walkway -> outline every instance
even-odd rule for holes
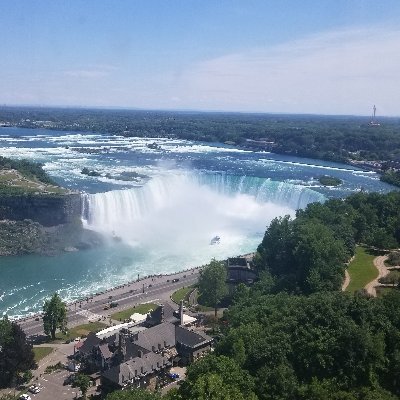
[[[350,283],[350,276],[346,268],[345,273],[345,277],[344,281],[342,285],[342,291],[345,291]]]
[[[378,270],[378,277],[372,281],[368,283],[365,287],[365,290],[371,295],[375,297],[377,296],[376,289],[377,286],[383,286],[379,283],[379,279],[385,276],[390,272],[388,268],[386,267],[385,262],[388,258],[385,254],[385,256],[380,256],[376,257],[373,261],[374,265]]]

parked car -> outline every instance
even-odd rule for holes
[[[31,397],[27,394],[22,394],[19,398],[19,400],[31,400]]]
[[[171,379],[179,379],[180,377],[180,375],[179,374],[170,372],[168,375]]]
[[[179,281],[179,278],[175,278],[171,281],[174,283]]]
[[[119,303],[117,302],[111,302],[110,305],[111,308],[113,308],[117,307]]]
[[[41,388],[37,385],[33,384],[35,385],[31,385],[28,390],[29,390],[29,392],[36,394],[38,394],[41,390]]]

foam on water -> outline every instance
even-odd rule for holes
[[[1,258],[0,279],[0,315],[5,312],[15,316],[28,314],[40,310],[44,300],[57,290],[67,302],[92,294],[148,274],[168,273],[207,263],[213,257],[220,259],[255,250],[272,218],[286,214],[293,214],[295,209],[305,207],[310,201],[321,201],[330,196],[340,197],[361,189],[365,190],[386,191],[394,188],[379,181],[376,174],[333,163],[238,149],[220,144],[199,143],[173,138],[143,138],[38,130],[0,128],[0,155],[17,158],[25,158],[45,163],[45,168],[56,181],[70,188],[87,191],[84,219],[86,226],[104,234],[109,240],[103,247],[78,252],[63,253],[54,258],[35,256]],[[336,188],[321,187],[315,179],[326,172],[343,180],[343,185]],[[119,178],[92,177],[81,174],[83,167]],[[126,172],[134,172],[148,176],[138,181],[119,180]],[[217,235],[222,236],[220,245],[210,246],[210,239]],[[122,241],[112,240],[112,232],[121,237]],[[154,141],[161,149],[148,148]]]
[[[278,215],[293,214],[296,209],[304,206],[312,201],[323,201],[325,196],[302,187],[260,178],[231,176],[219,174],[199,174],[168,171],[165,176],[152,179],[142,187],[125,190],[116,190],[104,193],[85,195],[84,220],[87,227],[109,235],[113,233],[132,245],[146,247],[157,247],[158,251],[163,250],[196,252],[201,249],[207,254],[210,239],[217,234],[222,237],[223,248],[233,248],[253,234],[260,238],[270,220]]]

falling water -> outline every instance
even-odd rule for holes
[[[222,235],[224,239],[255,234],[261,235],[270,221],[278,215],[293,214],[296,209],[304,207],[312,201],[324,201],[324,196],[304,187],[260,178],[222,174],[192,173],[170,173],[168,175],[154,178],[142,187],[101,193],[84,195],[84,223],[89,228],[109,235],[114,234],[130,244],[175,248],[177,252],[181,248],[206,242],[216,234]]]

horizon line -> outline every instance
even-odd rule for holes
[[[99,106],[77,105],[57,105],[35,104],[11,104],[1,103],[0,108],[27,108],[60,109],[75,109],[115,111],[115,110],[128,111],[137,111],[160,112],[170,113],[177,112],[185,113],[224,114],[238,114],[261,115],[286,115],[309,116],[332,117],[345,117],[370,118],[372,114],[321,114],[306,112],[302,113],[298,112],[293,113],[287,112],[247,111],[217,110],[203,110],[187,108],[175,109],[151,108],[146,108],[122,106]],[[382,118],[400,118],[400,115],[378,115],[377,119]]]

